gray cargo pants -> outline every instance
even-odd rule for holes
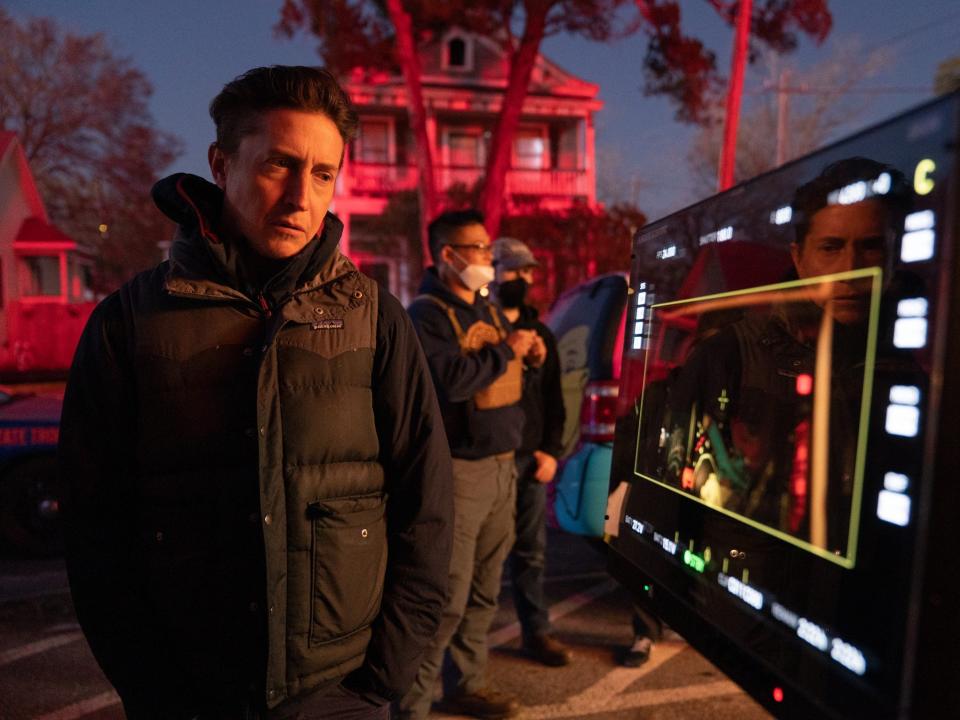
[[[453,459],[454,501],[454,537],[450,567],[447,603],[435,638],[426,651],[413,686],[398,705],[398,718],[420,720],[428,715],[447,648],[453,671],[445,680],[445,695],[460,690],[471,692],[483,687],[488,654],[487,635],[496,611],[504,562],[513,544],[515,519],[516,471],[513,452],[475,460]]]

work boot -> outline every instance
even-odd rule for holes
[[[434,705],[434,709],[448,714],[463,715],[479,718],[483,720],[498,720],[511,717],[519,711],[519,702],[510,695],[488,688],[482,688],[472,692],[459,691],[451,695],[446,696],[440,701]]]
[[[640,636],[635,638],[633,644],[622,653],[619,659],[619,665],[626,667],[638,667],[649,661],[650,652],[653,644],[650,638],[645,636]]]
[[[565,666],[571,662],[572,654],[570,649],[550,635],[542,634],[530,637],[523,645],[523,651],[530,658],[546,666],[555,667]]]

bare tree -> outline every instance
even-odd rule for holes
[[[75,239],[97,252],[99,289],[109,289],[134,272],[155,262],[158,241],[169,238],[170,227],[149,200],[149,190],[158,173],[180,153],[180,142],[174,137],[155,128],[146,104],[153,89],[143,74],[132,66],[128,59],[114,55],[102,34],[78,35],[62,30],[51,18],[29,19],[21,23],[0,9],[0,127],[18,134],[52,220]]]
[[[834,54],[807,70],[802,71],[786,66],[782,57],[766,52],[758,66],[767,78],[757,83],[762,89],[753,95],[744,115],[738,140],[735,181],[740,182],[777,167],[779,141],[783,161],[809,153],[835,137],[837,133],[863,117],[868,108],[869,96],[857,94],[857,88],[877,75],[889,62],[889,55],[882,50],[865,53],[858,39],[836,42]],[[687,158],[697,191],[704,196],[715,193],[717,167],[722,139],[722,126],[718,123],[707,123],[699,131],[692,142]],[[722,105],[715,105],[710,112],[723,113]]]

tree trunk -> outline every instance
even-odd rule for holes
[[[745,68],[748,61],[748,50],[752,11],[752,0],[740,0],[736,26],[734,49],[731,59],[731,74],[726,105],[724,137],[718,174],[718,191],[728,190],[734,183],[737,136]]]
[[[432,265],[427,227],[438,207],[432,148],[427,130],[426,111],[421,82],[422,69],[415,42],[411,16],[403,7],[401,0],[387,0],[387,9],[396,34],[396,54],[406,82],[408,94],[410,116],[415,140],[419,180],[420,218],[419,226],[424,268]]]
[[[501,111],[493,134],[491,151],[487,161],[483,186],[478,204],[485,217],[485,227],[492,238],[498,235],[504,205],[506,186],[506,175],[511,163],[511,154],[514,136],[518,127],[531,76],[544,34],[547,14],[551,3],[545,0],[526,2],[526,20],[522,39],[510,57],[510,73]]]

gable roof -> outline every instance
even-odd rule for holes
[[[0,165],[12,163],[15,171],[20,189],[29,208],[30,214],[46,221],[48,218],[46,210],[31,171],[24,151],[15,133],[8,131],[0,131]],[[4,191],[0,187],[0,198],[4,197]]]
[[[461,89],[468,88],[497,92],[501,92],[507,87],[509,70],[507,52],[497,39],[473,33],[454,27],[418,48],[422,67],[421,81],[424,88],[447,89]],[[603,103],[597,99],[599,85],[582,79],[562,68],[542,54],[538,53],[528,89],[530,95],[551,96],[593,101],[597,110]],[[387,86],[406,87],[402,76],[361,68],[355,68],[349,75],[351,86]],[[444,54],[446,43],[456,37],[462,38],[471,44],[469,66],[462,68],[445,67]]]
[[[64,245],[69,245],[71,249],[76,246],[75,241],[55,226],[38,217],[33,216],[25,218],[15,238],[15,244],[26,243],[38,243]]]

